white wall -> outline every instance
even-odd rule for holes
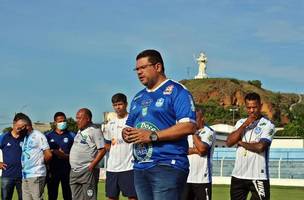
[[[271,148],[304,148],[304,139],[275,139],[272,141]]]

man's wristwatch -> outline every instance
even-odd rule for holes
[[[154,131],[152,131],[149,137],[150,138],[152,142],[156,142],[158,140],[158,136],[156,132]]]

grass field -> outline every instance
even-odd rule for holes
[[[302,187],[291,187],[275,186],[271,186],[271,200],[303,200],[304,198],[304,186]],[[212,200],[229,200],[229,185],[213,185],[213,196]],[[105,196],[104,181],[100,181],[98,187],[98,200],[106,200]],[[60,190],[58,200],[63,200]],[[47,200],[47,190],[45,190],[45,200]],[[14,198],[12,199],[17,200],[17,195],[15,191]],[[121,198],[119,199],[125,200],[128,198]]]

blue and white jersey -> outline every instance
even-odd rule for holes
[[[46,167],[44,161],[44,154],[43,152],[48,149],[49,149],[49,146],[46,138],[44,134],[43,134],[37,130],[33,130],[29,135],[25,136],[24,141],[22,147],[22,154],[21,158],[22,168],[22,177],[23,179],[28,178],[44,176],[46,176]]]
[[[258,153],[246,150],[246,149],[238,145],[236,152],[236,159],[234,169],[231,176],[242,179],[259,180],[265,180],[269,179],[269,151],[272,140],[275,133],[275,127],[271,121],[264,117],[254,122],[246,128],[244,135],[243,133],[242,141],[249,143],[256,143],[262,141],[269,142],[269,147],[264,152]],[[246,119],[240,119],[236,124],[234,129],[238,129],[246,120]]]
[[[0,135],[0,148],[2,151],[3,162],[7,165],[6,170],[2,170],[2,177],[15,178],[22,178],[22,174],[21,172],[22,168],[21,163],[21,155],[22,151],[21,147],[23,142],[23,136],[19,136],[18,138],[14,138],[11,133],[12,132],[8,132]]]
[[[59,134],[55,131],[53,131],[46,133],[46,137],[51,150],[55,149],[57,150],[61,149],[65,154],[69,154],[74,141],[75,133],[66,130],[61,134]],[[55,172],[69,173],[70,167],[69,160],[65,160],[58,157],[54,154],[53,155],[52,159],[49,164],[50,168],[50,171]]]
[[[195,123],[195,109],[193,99],[191,94],[183,85],[171,80],[166,80],[158,87],[152,91],[147,89],[144,89],[137,94],[132,101],[129,115],[126,124],[127,126],[151,130],[152,131],[156,131],[166,129],[180,122],[190,122]],[[158,164],[163,164],[168,165],[187,171],[189,170],[189,164],[187,156],[188,146],[187,137],[185,137],[175,141],[161,141],[145,144],[133,144],[134,168],[137,169],[146,169],[154,166]]]
[[[200,138],[202,143],[204,143],[207,147],[208,145],[208,152],[205,156],[201,156],[197,154],[194,154],[188,155],[190,165],[190,169],[189,174],[187,179],[187,183],[211,183],[212,181],[212,159],[214,150],[214,146],[216,141],[216,135],[215,131],[211,128],[209,126],[205,125],[202,129],[198,130],[196,133]],[[193,135],[189,135],[188,138],[189,147],[194,147],[193,139]]]

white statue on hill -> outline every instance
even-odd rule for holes
[[[197,76],[196,74],[195,79],[199,79],[208,78],[208,76],[206,72],[206,69],[207,57],[202,51],[197,59],[196,57],[196,60],[199,66],[199,70]]]

